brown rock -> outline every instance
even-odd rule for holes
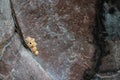
[[[86,69],[91,68],[92,64],[91,60],[93,56],[95,50],[93,44],[91,44],[93,40],[92,31],[92,27],[95,23],[94,24],[95,12],[95,0],[51,0],[53,1],[45,0],[29,0],[25,1],[17,0],[13,0],[15,11],[17,15],[18,21],[20,25],[22,31],[25,39],[28,36],[33,37],[35,38],[38,45],[37,46],[39,53],[39,57],[38,61],[41,62],[41,65],[44,69],[46,71],[49,73],[53,80],[81,80],[84,72]]]

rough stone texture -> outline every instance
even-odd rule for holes
[[[0,69],[1,75],[5,75],[2,77],[6,80],[14,80],[12,79],[17,80],[51,80],[48,74],[46,74],[48,73],[44,71],[40,64],[41,63],[39,63],[32,57],[32,53],[28,50],[27,50],[23,47],[17,34],[16,35],[15,33],[13,37],[9,43],[10,43],[9,47],[7,47],[1,62],[2,65],[0,67],[1,71]]]
[[[113,73],[119,70],[120,66],[120,61],[119,56],[120,58],[119,52],[120,50],[119,45],[120,47],[120,42],[118,41],[114,42],[110,41],[112,42],[109,42],[110,54],[103,58],[102,61],[103,64],[100,66],[100,71],[103,72],[112,72],[110,73],[114,72]],[[104,66],[105,65],[107,66]]]
[[[103,14],[105,19],[104,19],[103,23],[105,27],[107,35],[106,40],[107,45],[106,48],[109,52],[109,54],[107,56],[103,57],[101,62],[102,62],[100,66],[100,68],[97,75],[102,79],[98,79],[101,80],[120,80],[120,70],[119,72],[120,66],[120,18],[119,20],[120,16],[119,18],[120,14],[119,16],[120,12],[120,7],[118,6],[120,2],[119,0],[110,0],[107,2],[104,1],[103,6],[104,6],[104,10],[105,12]]]
[[[32,53],[28,50],[24,48],[20,41],[21,41],[18,34],[14,32],[14,30],[15,32],[14,27],[15,29],[14,24],[11,14],[10,4],[9,0],[0,0],[0,18],[1,16],[0,21],[0,35],[1,33],[0,38],[0,53],[3,53],[0,56],[0,58],[3,60],[0,60],[0,80],[51,80],[50,76],[47,74],[41,66],[39,62],[33,57],[32,58]]]
[[[97,76],[101,78],[100,80],[119,80],[120,78],[120,69],[119,71],[120,67],[120,53],[119,55],[120,49],[120,41],[114,41],[116,42],[110,41],[109,40],[109,45],[108,46],[110,50],[110,54],[104,57],[103,56],[102,63],[100,66],[100,69],[97,75]]]
[[[2,59],[0,62],[0,79],[5,80],[59,80],[78,80],[82,79],[83,74],[86,69],[91,68],[92,64],[91,59],[93,55],[94,51],[94,47],[92,43],[93,39],[91,26],[93,26],[94,18],[93,18],[95,14],[94,7],[95,1],[81,1],[73,1],[75,0],[67,1],[62,0],[46,1],[47,0],[42,1],[32,0],[28,1],[16,0],[13,1],[14,5],[15,11],[17,14],[18,20],[23,33],[24,37],[30,36],[35,38],[38,44],[39,56],[35,57],[30,51],[23,47],[23,44],[19,41],[21,41],[19,35],[19,34],[14,32],[14,23],[11,14],[11,12],[9,0],[1,0],[0,3],[0,18],[1,16],[0,25],[0,47],[2,55],[1,54]],[[2,6],[6,5],[6,7]],[[86,4],[89,3],[89,5]]]
[[[37,42],[37,47],[39,51],[39,59],[37,60],[41,62],[41,65],[44,69],[46,71],[49,73],[53,80],[81,80],[84,72],[86,69],[91,68],[92,64],[91,59],[93,56],[95,49],[93,44],[92,43],[93,39],[92,32],[92,27],[95,23],[94,24],[95,12],[95,5],[96,1],[94,0],[25,0],[27,1],[19,0],[13,0],[15,11],[22,31],[25,38],[29,36],[35,38]]]
[[[2,59],[0,62],[0,80],[56,80],[83,80],[83,76],[85,71],[93,68],[94,63],[92,60],[93,56],[98,45],[94,46],[94,44],[93,40],[94,40],[92,32],[95,25],[95,20],[94,22],[95,16],[96,15],[95,8],[96,0],[12,0],[18,21],[24,37],[25,38],[29,36],[35,38],[37,43],[37,47],[39,51],[39,55],[35,56],[30,50],[25,48],[21,42],[20,33],[15,32],[14,29],[14,23],[11,15],[11,11],[10,7],[9,0],[0,0],[0,51]],[[119,0],[115,0],[117,1],[113,3],[115,4],[110,4],[109,6],[105,4],[107,10],[104,11],[106,11],[105,18],[106,20],[104,24],[105,24],[105,28],[107,33],[108,33],[108,37],[106,39],[106,49],[110,50],[109,51],[109,54],[101,58],[101,62],[102,62],[98,67],[100,68],[99,69],[92,80],[119,80],[120,78],[120,57],[119,53],[120,49],[119,32],[119,28],[118,26],[114,24],[118,23],[119,26],[119,7],[118,3],[120,2]],[[114,9],[110,7],[114,5],[114,6],[117,11],[114,15]],[[113,24],[114,25],[115,25],[116,29],[112,29]],[[113,34],[110,32],[113,30]],[[118,9],[115,7],[116,5]],[[5,7],[3,6],[6,5]],[[110,20],[113,19],[115,20]]]
[[[12,36],[14,32],[14,27],[13,20],[10,13],[11,13],[10,4],[9,6],[9,1],[5,0],[0,0],[0,54],[1,56],[3,52],[2,51],[2,47],[3,49],[4,45],[6,45],[8,41],[9,41]],[[4,6],[5,5],[7,6]]]

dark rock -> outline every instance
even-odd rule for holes
[[[93,80],[96,80],[98,78],[102,78],[99,80],[119,80],[120,72],[119,74],[120,65],[119,61],[120,63],[119,57],[120,59],[119,51],[120,53],[120,30],[119,32],[120,28],[119,30],[120,27],[119,22],[120,22],[119,18],[120,14],[119,16],[120,13],[119,8],[117,5],[119,4],[119,0],[108,0],[107,2],[103,0],[101,5],[102,7],[100,8],[102,12],[103,9],[103,12],[98,13],[101,14],[103,18],[101,18],[99,19],[103,22],[101,23],[102,25],[105,29],[105,33],[109,34],[105,36],[104,35],[105,49],[104,47],[105,53],[101,53],[102,55],[106,53],[107,50],[108,54],[103,56],[101,59],[101,63],[99,67],[98,73],[96,79]]]

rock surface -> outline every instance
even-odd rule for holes
[[[5,0],[1,0],[0,3],[0,55],[2,55],[3,51],[2,53],[2,49],[8,42],[13,35],[14,33],[14,25],[12,17],[10,13],[11,13],[11,9],[9,3],[9,1]],[[4,6],[5,5],[7,6]]]
[[[0,18],[1,16],[0,25],[0,31],[1,29],[0,34],[1,34],[0,37],[0,54],[1,52],[0,56],[1,60],[0,61],[0,80],[51,80],[51,79],[48,74],[44,70],[41,66],[34,58],[33,56],[32,58],[32,53],[28,50],[23,47],[23,43],[22,45],[21,42],[19,34],[15,32],[15,28],[13,20],[11,13],[10,3],[9,0],[1,0],[0,3],[1,4],[0,11],[1,11]],[[4,7],[2,6],[7,5]],[[40,75],[42,76],[39,76]]]
[[[86,69],[91,68],[92,64],[91,59],[93,56],[95,50],[94,45],[95,44],[92,44],[93,39],[92,32],[92,28],[91,28],[95,23],[94,24],[95,12],[95,0],[89,0],[85,1],[81,0],[70,0],[72,1],[66,0],[40,0],[29,0],[25,1],[17,0],[13,0],[14,6],[17,16],[24,38],[28,37],[29,36],[35,38],[38,45],[37,46],[39,53],[38,57],[41,64],[45,71],[47,71],[51,76],[53,80],[78,80],[82,79],[83,74]]]
[[[9,47],[7,47],[1,62],[0,63],[1,63],[0,68],[1,74],[3,78],[3,80],[51,80],[49,76],[44,70],[41,66],[34,58],[33,56],[32,58],[32,53],[28,50],[25,49],[21,43],[18,35],[16,34],[14,34],[14,35],[9,43],[10,43]]]
[[[1,57],[0,64],[0,80],[119,80],[120,73],[119,68],[120,70],[120,57],[119,53],[120,49],[120,42],[117,35],[117,38],[113,36],[109,33],[109,29],[111,32],[111,27],[108,25],[114,25],[115,21],[119,22],[119,18],[115,19],[112,23],[107,16],[107,12],[112,12],[107,5],[106,16],[105,14],[106,21],[104,21],[104,28],[106,28],[107,37],[103,38],[98,38],[99,39],[104,39],[100,41],[96,39],[102,35],[100,34],[96,34],[96,38],[93,33],[95,26],[96,26],[99,33],[99,28],[95,20],[96,16],[96,11],[95,11],[97,0],[12,0],[13,5],[19,25],[20,25],[20,29],[15,28],[15,21],[13,21],[13,15],[11,15],[11,9],[9,0],[0,0],[0,59]],[[37,43],[37,48],[39,52],[39,56],[35,56],[29,49],[25,47],[22,41],[24,41],[28,36],[34,38]],[[114,5],[118,7],[118,11],[120,6],[114,2]],[[109,51],[109,54],[101,54],[103,52]],[[16,30],[20,30],[21,28],[22,33],[16,32]],[[99,45],[95,43],[103,43],[104,41],[104,45]],[[113,31],[116,35],[120,31]],[[24,40],[21,37],[23,34]],[[111,16],[113,20],[113,13]],[[117,3],[120,1],[116,0]],[[101,47],[105,49],[100,49]],[[101,50],[106,50],[102,51]]]
[[[105,18],[101,20],[103,20],[103,25],[107,34],[107,36],[105,38],[106,45],[105,48],[107,49],[104,49],[108,52],[106,52],[107,54],[106,56],[102,57],[101,62],[101,66],[100,64],[98,72],[97,77],[98,75],[100,79],[98,80],[120,80],[120,53],[119,55],[120,51],[120,18],[119,20],[120,16],[119,18],[120,14],[120,7],[118,6],[120,3],[120,1],[118,0],[111,0],[107,1],[103,1],[103,4],[102,4],[104,8],[103,7],[104,12],[103,13],[101,12],[104,17]],[[97,80],[99,79],[94,79]]]

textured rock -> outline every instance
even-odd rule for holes
[[[29,50],[25,49],[21,43],[19,38],[17,34],[14,34],[13,38],[11,39],[10,44],[8,48],[6,48],[6,50],[2,59],[1,64],[2,64],[0,68],[1,75],[4,75],[3,79],[4,78],[6,80],[14,80],[12,79],[17,80],[35,80],[33,79],[38,80],[51,80],[48,74],[46,74],[48,73],[44,71],[40,64],[40,63],[37,62],[34,58],[33,56],[32,58],[32,54]]]
[[[14,29],[15,28],[13,19],[12,19],[10,6],[9,4],[9,0],[1,0],[0,3],[0,40],[0,54],[4,53],[0,62],[0,79],[5,80],[61,80],[83,80],[83,76],[86,70],[94,70],[94,64],[95,64],[92,60],[94,54],[97,47],[104,48],[104,44],[102,45],[98,45],[94,46],[93,41],[93,37],[92,30],[95,23],[94,18],[95,20],[95,8],[96,0],[24,0],[12,0],[13,4],[17,17],[18,21],[24,37],[25,38],[29,36],[35,38],[38,45],[37,46],[39,52],[39,56],[34,56],[30,50],[24,47],[21,41],[20,33],[15,32]],[[105,49],[100,49],[105,51],[100,51],[103,52],[109,51],[109,54],[100,54],[101,58],[99,59],[101,63],[95,63],[101,65],[95,66],[99,70],[94,72],[97,72],[93,80],[120,80],[120,57],[119,53],[120,49],[119,32],[119,6],[118,4],[120,1],[116,0],[116,2],[111,3],[106,3],[103,5],[105,8],[105,19],[103,24],[107,34],[107,38],[105,35]],[[4,4],[7,7],[3,7]],[[118,26],[114,25],[118,23]],[[92,71],[91,74],[95,74]],[[97,35],[100,37],[101,34]],[[99,40],[103,38],[98,38]],[[96,56],[99,57],[99,54]],[[87,80],[91,79],[86,78]],[[84,76],[85,77],[89,76]],[[96,41],[97,42],[97,38]]]
[[[9,0],[0,0],[0,56],[2,59],[0,62],[0,80],[56,80],[90,80],[94,75],[94,80],[120,80],[120,57],[119,53],[120,49],[119,32],[119,14],[120,14],[119,10],[120,6],[118,5],[120,2],[119,0],[111,0],[105,3],[101,3],[101,6],[104,6],[105,13],[99,13],[100,15],[103,14],[105,19],[103,19],[104,22],[96,26],[98,31],[94,32],[97,33],[93,38],[93,30],[95,23],[94,19],[96,14],[95,9],[96,0],[12,0],[14,9],[17,17],[18,22],[20,26],[20,29],[15,28],[14,22],[12,18]],[[25,47],[22,41],[25,41],[21,37],[22,34],[25,39],[29,36],[35,38],[37,44],[37,48],[39,52],[38,56],[33,55],[29,49]],[[104,32],[100,32],[104,27],[106,36]],[[18,33],[21,28],[22,33]],[[102,25],[102,28],[98,27]],[[91,60],[97,60],[94,62]],[[83,76],[87,78],[83,79]]]
[[[41,65],[44,69],[46,71],[49,73],[53,80],[81,80],[85,70],[91,68],[92,64],[91,60],[93,56],[95,49],[93,44],[92,43],[93,39],[92,32],[92,27],[95,23],[94,24],[95,12],[95,0],[29,0],[25,1],[19,0],[13,0],[15,11],[17,15],[18,21],[22,30],[24,38],[28,37],[29,36],[35,38],[37,42],[37,47],[39,51],[38,60],[41,64]]]
[[[10,4],[9,6],[9,1],[7,0],[0,0],[0,54],[1,56],[3,52],[2,51],[2,50],[4,46],[5,45],[6,45],[12,36],[14,32],[14,27],[13,20],[10,13],[11,13]],[[7,6],[4,6],[5,5]]]
[[[119,17],[120,11],[119,6],[120,0],[115,0],[112,2],[104,3],[105,13],[103,13],[105,19],[103,23],[103,27],[105,28],[107,34],[107,38],[105,35],[105,39],[100,36],[104,36],[102,32],[97,32],[102,34],[97,34],[99,40],[92,34],[93,29],[95,25],[94,19],[96,14],[95,9],[96,0],[12,0],[13,4],[19,24],[23,34],[24,38],[26,38],[29,36],[35,38],[38,45],[37,46],[39,52],[39,56],[34,56],[31,51],[23,46],[24,44],[20,41],[24,40],[20,38],[21,34],[14,31],[14,23],[11,15],[11,11],[9,3],[9,0],[0,0],[0,53],[4,53],[1,55],[2,59],[0,62],[0,80],[37,80],[83,80],[83,76],[89,78],[84,79],[90,80],[89,77],[84,75],[86,71],[90,72],[95,78],[91,80],[120,80],[120,57],[119,53],[120,49],[119,32]],[[97,48],[103,48],[98,50],[105,50],[99,52],[106,52],[110,54],[101,54],[103,53],[93,55],[97,52]],[[98,60],[96,63],[92,61],[93,56],[97,55]],[[103,45],[98,45],[94,46],[94,39],[96,43],[104,43]],[[101,29],[103,28],[97,27]],[[96,29],[100,31],[102,30]],[[93,70],[93,72],[89,70]],[[7,5],[4,7],[2,6]],[[97,41],[102,41],[98,42]]]
[[[1,16],[0,21],[0,35],[1,33],[0,38],[0,53],[3,53],[0,56],[0,58],[3,60],[0,60],[0,80],[35,80],[33,79],[38,80],[51,80],[49,75],[44,70],[34,57],[32,57],[32,53],[30,51],[23,47],[23,44],[21,44],[21,40],[18,33],[15,32],[14,28],[15,28],[13,20],[11,14],[11,10],[9,0],[0,0],[0,18]],[[5,5],[7,6],[4,6]]]
[[[107,35],[105,39],[106,45],[106,47],[105,47],[108,54],[106,56],[102,57],[101,61],[101,65],[99,66],[99,70],[97,75],[102,79],[98,79],[101,80],[120,80],[120,70],[119,72],[120,66],[120,53],[119,55],[120,51],[120,23],[119,25],[120,21],[119,17],[120,11],[119,12],[120,8],[119,6],[118,6],[120,2],[119,0],[110,0],[106,2],[106,0],[105,2],[104,0],[102,5],[104,6],[104,10],[103,8],[104,12],[103,13],[101,12],[104,18],[102,21],[103,21],[103,24],[106,31]]]

